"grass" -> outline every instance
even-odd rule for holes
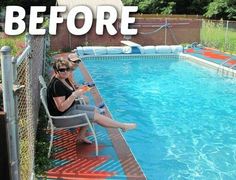
[[[201,43],[206,46],[211,47],[213,47],[225,52],[228,52],[232,54],[236,54],[236,29],[230,28],[229,27],[227,33],[226,31],[226,27],[224,27],[223,21],[219,23],[220,22],[216,23],[209,21],[203,21],[201,32]]]

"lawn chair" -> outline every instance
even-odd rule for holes
[[[40,91],[40,97],[44,107],[49,120],[50,127],[51,131],[50,140],[50,144],[48,154],[48,158],[49,158],[51,153],[51,149],[53,145],[53,141],[54,131],[57,130],[66,129],[75,128],[79,127],[86,126],[88,125],[94,137],[95,142],[95,146],[96,156],[98,156],[98,144],[96,136],[94,129],[94,128],[88,118],[86,113],[76,114],[78,115],[62,116],[51,116],[48,109],[47,102],[47,88],[43,87],[42,87]],[[74,126],[60,127],[61,128],[54,126],[53,121],[58,119],[63,120],[64,118],[65,122],[68,118],[76,118],[81,117],[84,116],[87,122],[83,124],[79,124]]]

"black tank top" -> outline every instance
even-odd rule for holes
[[[63,112],[59,111],[54,101],[53,97],[56,97],[65,96],[65,100],[66,99],[72,94],[74,90],[69,89],[65,84],[55,77],[53,77],[48,86],[47,93],[47,98],[48,108],[51,115],[55,116],[59,116],[66,112],[75,102],[67,109]],[[73,87],[67,78],[66,81],[73,89]]]

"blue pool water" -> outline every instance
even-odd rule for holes
[[[129,58],[113,60],[84,60],[86,66],[89,70],[98,88],[114,118],[121,121],[137,122],[137,129],[126,133],[124,135],[131,149],[148,179],[236,179],[236,80],[222,77],[214,71],[183,60],[169,59],[165,61],[152,57],[146,59],[134,58]]]

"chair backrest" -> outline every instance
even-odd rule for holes
[[[41,85],[43,88],[47,88],[46,82],[45,81],[42,75],[41,75],[37,78],[39,78],[39,81]]]
[[[43,88],[45,87],[41,88],[40,93],[40,98],[41,100],[47,115],[48,115],[48,117],[51,124],[52,122],[52,121],[50,113],[48,109],[47,98],[47,88]]]

